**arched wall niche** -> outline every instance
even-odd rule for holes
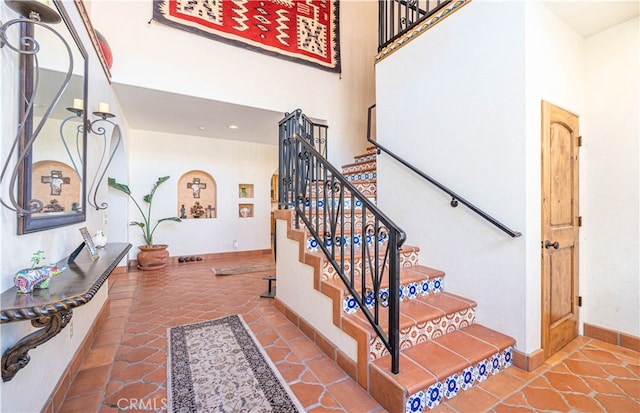
[[[32,197],[35,203],[42,203],[43,208],[42,213],[33,214],[37,216],[45,216],[49,214],[66,212],[78,210],[79,206],[78,201],[81,196],[81,182],[80,178],[72,166],[53,160],[44,160],[42,161],[34,162],[32,166]]]
[[[191,170],[182,175],[178,182],[178,216],[183,219],[204,219],[217,217],[217,186],[214,178],[207,172],[200,170]]]

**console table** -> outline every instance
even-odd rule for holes
[[[20,369],[26,366],[30,360],[28,351],[48,341],[62,330],[71,320],[73,308],[83,305],[91,300],[117,265],[131,248],[131,244],[123,243],[108,243],[104,248],[98,249],[99,258],[94,261],[82,243],[70,256],[57,263],[60,268],[67,266],[61,273],[51,279],[49,289],[35,289],[30,294],[19,294],[14,286],[0,295],[1,306],[0,324],[28,320],[38,330],[22,338],[3,354],[1,370],[3,382],[10,381]]]

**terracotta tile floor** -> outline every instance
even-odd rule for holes
[[[107,320],[101,324],[91,348],[63,403],[61,412],[108,412],[165,411],[166,389],[166,327],[213,319],[232,314],[241,314],[304,407],[310,412],[385,412],[380,406],[274,307],[273,300],[258,297],[266,289],[265,272],[215,277],[210,269],[214,265],[231,265],[235,262],[204,261],[183,264],[152,272],[133,272],[111,276]],[[583,411],[588,412],[640,412],[640,357],[637,353],[580,336],[536,371],[528,373],[513,367],[437,407],[434,411],[451,412]]]

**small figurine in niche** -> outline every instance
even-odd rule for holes
[[[43,211],[44,212],[60,212],[66,210],[63,206],[59,204],[57,200],[54,198],[55,199],[51,199],[50,203],[44,206]]]
[[[213,208],[212,209],[211,205],[208,205],[206,209],[205,208],[206,214],[206,218],[212,218],[212,214]]]
[[[198,218],[202,217],[205,213],[204,209],[197,200],[192,208],[191,206],[191,213],[193,216],[193,218]]]
[[[186,213],[185,205],[183,204],[182,203],[180,210],[180,217],[181,219],[185,219],[187,218]]]
[[[241,188],[241,198],[246,198],[247,196],[246,186],[245,188],[244,184]]]

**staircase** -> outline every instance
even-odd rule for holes
[[[293,211],[280,210],[279,219],[285,218],[288,224],[287,237],[301,243],[300,261],[308,264],[315,261],[313,288],[331,299],[332,314],[327,314],[332,323],[356,341],[357,354],[354,368],[343,367],[349,363],[338,363],[389,412],[419,412],[426,411],[470,388],[511,365],[514,339],[476,323],[476,303],[472,300],[445,291],[444,284],[445,275],[443,271],[419,264],[419,248],[403,245],[401,249],[400,298],[400,337],[401,349],[399,374],[391,373],[391,357],[329,261],[319,249],[320,240],[314,239],[302,224],[298,230],[293,228]],[[370,200],[376,199],[376,148],[371,146],[365,153],[354,158],[355,162],[342,167],[343,175]],[[362,239],[361,231],[352,237],[348,228],[342,233],[334,234],[324,241],[326,245],[368,242],[370,246],[387,241],[383,237]],[[363,219],[357,205],[344,206],[345,219],[366,222],[368,218]],[[355,278],[360,276],[359,270],[362,257],[354,257]],[[379,288],[381,302],[388,294],[388,286],[383,283]],[[380,311],[381,326],[386,325],[387,311]],[[318,207],[312,199],[307,207]]]

